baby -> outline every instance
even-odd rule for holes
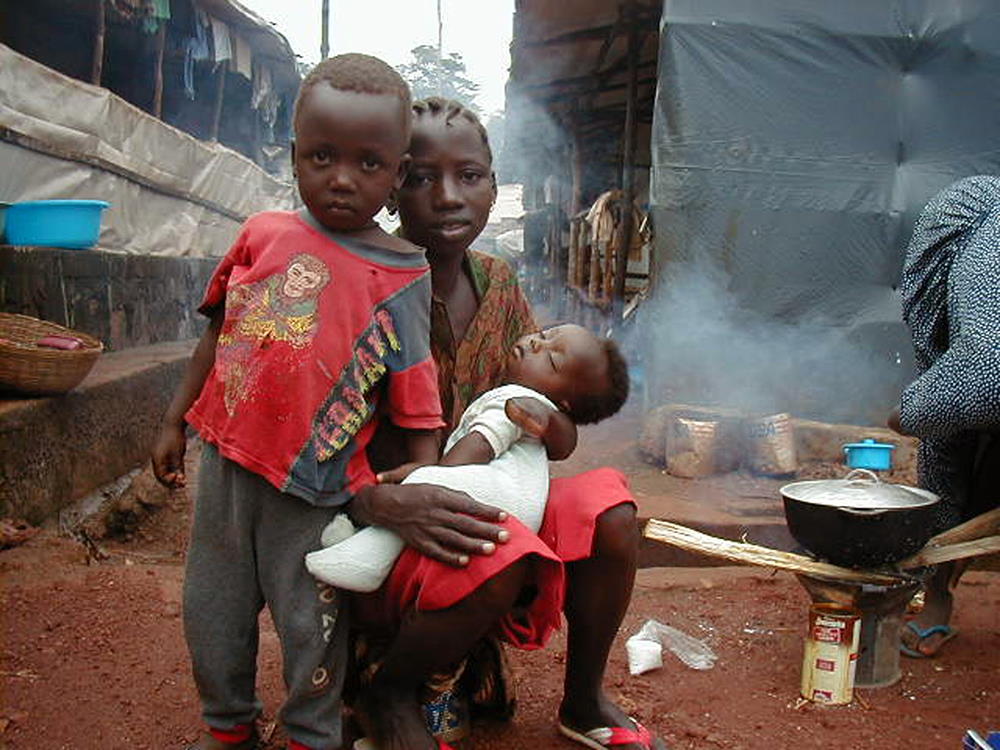
[[[402,482],[436,484],[467,493],[475,499],[511,513],[534,532],[541,527],[549,486],[548,462],[544,441],[566,417],[576,424],[594,423],[619,411],[628,396],[627,364],[613,341],[599,338],[579,325],[560,325],[518,339],[508,358],[504,384],[481,395],[469,405],[447,443],[441,463],[416,467]],[[345,514],[340,514],[323,533],[325,548],[306,555],[307,568],[316,578],[339,588],[363,592],[376,591],[388,575],[405,544],[397,535],[381,527],[367,527],[357,532]]]

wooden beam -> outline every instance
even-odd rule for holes
[[[96,19],[95,38],[93,51],[91,77],[90,80],[92,84],[100,86],[102,79],[104,52],[105,48],[106,26],[106,21],[105,0],[95,0],[96,4]]]
[[[621,19],[620,17],[614,23],[597,26],[566,33],[545,39],[516,43],[514,48],[541,48],[587,40],[605,39],[609,33],[613,31]],[[636,25],[657,25],[660,18],[660,8],[642,9],[633,6],[629,13],[629,21]]]
[[[551,38],[520,43],[515,45],[516,47],[527,48],[539,48],[570,43],[585,40],[590,40],[601,39],[614,29],[614,24],[601,25],[559,35]]]
[[[165,37],[167,25],[166,20],[162,19],[156,35],[155,44],[155,54],[154,91],[152,113],[157,119],[161,118],[162,114],[163,82],[163,62],[165,42]]]
[[[598,74],[613,43],[615,38],[620,32],[624,17],[622,9],[620,8],[618,17],[605,38],[600,49],[596,63],[594,67],[594,73]]]
[[[221,122],[227,70],[227,61],[222,61],[217,64],[218,72],[217,84],[212,127],[210,134],[209,140],[218,141]]]
[[[569,86],[593,86],[609,79],[614,74],[627,71],[627,64],[623,64],[616,67],[607,69],[600,74],[594,73],[557,79],[541,83],[519,85],[518,90],[527,93],[542,92],[551,88],[559,88]],[[656,68],[657,62],[653,60],[638,64],[638,70],[644,70],[650,68]]]
[[[567,100],[577,101],[581,96],[588,96],[592,97],[605,93],[627,89],[629,86],[628,82],[624,82],[568,92],[555,93],[545,97],[540,97],[538,101],[546,103],[552,103]],[[646,77],[637,81],[637,85],[654,85],[658,82],[656,77]]]
[[[614,270],[614,284],[612,298],[613,326],[620,326],[624,302],[627,265],[633,230],[634,180],[634,164],[636,141],[636,118],[638,82],[637,77],[638,56],[643,39],[637,26],[633,24],[629,29],[628,48],[629,66],[623,141],[621,188],[623,193],[622,210],[617,248],[618,252]]]

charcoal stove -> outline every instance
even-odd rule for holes
[[[861,625],[859,651],[854,683],[856,687],[867,688],[885,687],[895,683],[901,678],[900,659],[900,636],[907,605],[922,585],[926,570],[893,585],[881,585],[848,581],[835,581],[803,574],[796,575],[815,603],[831,603],[853,607],[861,612]]]

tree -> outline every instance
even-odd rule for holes
[[[434,95],[457,100],[474,112],[482,114],[475,100],[480,87],[468,77],[465,64],[461,54],[453,52],[441,57],[438,66],[438,47],[431,45],[421,45],[411,49],[412,61],[397,66],[398,71],[411,87],[414,99],[422,99]]]

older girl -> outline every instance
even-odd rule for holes
[[[537,535],[495,510],[459,494],[428,486],[381,484],[362,492],[351,504],[354,519],[391,528],[408,544],[378,599],[360,607],[359,619],[399,625],[364,700],[380,749],[419,750],[436,746],[424,726],[416,694],[429,675],[452,668],[487,634],[500,633],[505,640],[523,648],[540,648],[565,614],[569,625],[564,692],[556,724],[562,734],[588,747],[633,750],[665,747],[604,695],[602,684],[608,654],[629,602],[637,565],[639,539],[635,503],[620,472],[603,468],[570,478],[553,480],[544,522]],[[432,352],[437,363],[445,419],[453,422],[474,397],[500,383],[506,355],[515,340],[536,328],[529,306],[510,268],[500,260],[468,249],[483,228],[497,192],[487,134],[475,115],[457,103],[434,98],[416,104],[409,177],[397,197],[405,237],[426,248],[432,272]],[[565,585],[556,570],[565,566]]]

